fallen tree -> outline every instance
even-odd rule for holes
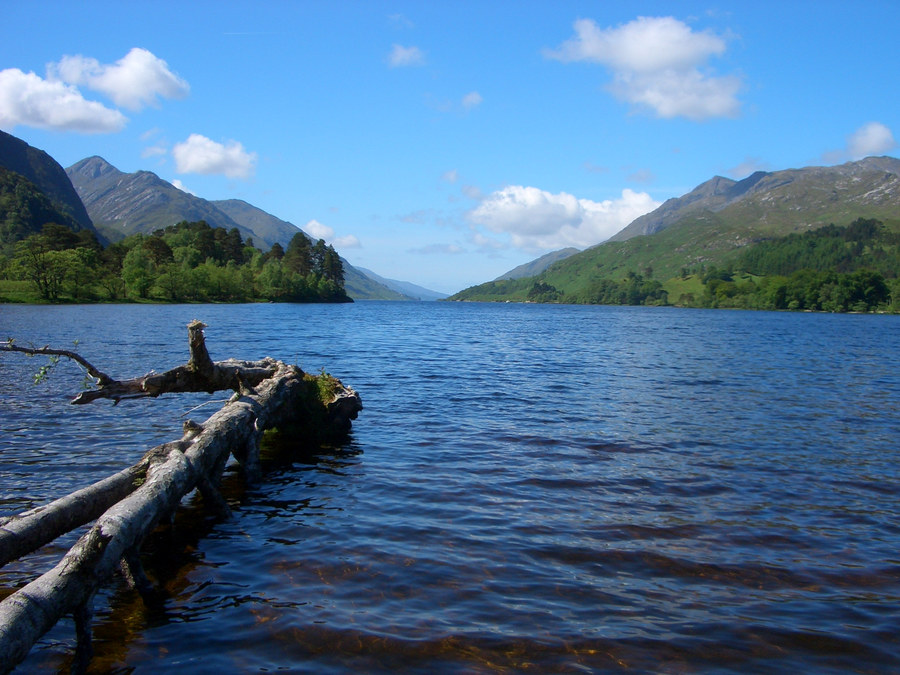
[[[74,615],[77,636],[76,663],[84,666],[90,658],[92,599],[98,588],[119,568],[137,589],[146,594],[149,584],[141,566],[139,552],[142,542],[162,520],[171,517],[183,498],[197,488],[208,505],[224,516],[229,508],[217,488],[230,455],[237,460],[249,481],[258,480],[260,439],[266,430],[296,430],[317,436],[346,433],[362,406],[359,396],[330,375],[310,376],[298,367],[268,358],[260,361],[211,361],[203,337],[204,324],[194,320],[189,326],[190,361],[167,372],[117,382],[72,351],[18,346],[9,340],[0,350],[69,358],[81,364],[96,381],[96,388],[76,396],[71,403],[82,404],[105,398],[117,402],[123,398],[154,397],[165,393],[230,390],[236,392],[224,407],[201,424],[186,421],[181,439],[152,448],[133,466],[44,506],[0,521],[0,566],[29,553],[77,527],[96,521],[55,567],[0,602],[0,671],[7,672],[26,657],[34,643],[65,615]]]

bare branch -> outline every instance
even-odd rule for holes
[[[259,469],[259,442],[265,430],[312,427],[311,432],[346,431],[362,406],[357,394],[334,379],[324,400],[316,379],[305,375],[299,367],[268,359],[254,362],[236,361],[212,362],[206,350],[200,321],[189,325],[192,358],[186,366],[121,382],[105,377],[96,390],[82,394],[86,399],[155,396],[165,392],[233,389],[238,392],[220,410],[201,424],[186,421],[181,438],[148,451],[137,464],[53,503],[0,521],[0,566],[91,520],[97,520],[55,567],[0,601],[0,671],[5,671],[24,659],[34,643],[65,614],[75,615],[78,638],[77,659],[89,660],[91,603],[96,591],[124,561],[131,577],[141,582],[139,551],[142,542],[158,523],[171,515],[185,496],[198,487],[206,503],[224,517],[229,507],[217,489],[229,455],[238,460],[249,480]],[[18,348],[9,341],[0,350],[52,355],[50,348]],[[80,357],[73,359],[91,368],[98,378],[103,374]],[[53,350],[57,355],[73,358],[63,350]]]
[[[99,385],[102,386],[114,380],[110,377],[95,367],[83,357],[77,353],[69,350],[55,349],[46,346],[38,348],[32,347],[23,347],[15,344],[13,339],[9,339],[4,343],[0,343],[0,351],[17,352],[26,354],[30,356],[40,355],[64,357],[74,361],[86,369],[89,375],[97,380]]]

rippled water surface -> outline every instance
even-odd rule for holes
[[[158,606],[147,607],[116,579],[96,602],[94,668],[99,672],[366,672],[477,673],[510,672],[900,672],[900,450],[900,321],[897,317],[564,306],[362,302],[351,305],[0,307],[0,336],[66,348],[77,338],[81,354],[120,379],[186,361],[188,320],[202,319],[213,358],[274,356],[316,372],[323,367],[360,392],[365,406],[346,445],[271,461],[261,484],[247,489],[235,474],[227,482],[236,517],[219,523],[196,508],[148,544],[145,565],[166,591]],[[0,516],[16,513],[130,465],[150,446],[179,437],[183,414],[201,422],[219,406],[202,395],[76,407],[66,401],[81,385],[77,368],[61,365],[44,386],[27,383],[40,361],[0,354]],[[65,620],[37,645],[20,672],[67,667],[75,635]],[[4,594],[54,563],[74,537],[0,571]]]

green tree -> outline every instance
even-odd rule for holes
[[[304,276],[310,272],[313,268],[312,261],[312,251],[309,239],[304,233],[299,232],[293,236],[283,257],[283,264],[288,271]]]
[[[128,293],[141,299],[146,299],[155,280],[155,267],[149,253],[141,246],[136,246],[129,251],[123,260],[122,275]]]

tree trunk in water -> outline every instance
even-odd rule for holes
[[[219,411],[200,425],[187,423],[182,439],[150,449],[137,464],[97,483],[46,505],[0,522],[0,566],[31,551],[78,526],[97,519],[92,528],[84,534],[55,567],[0,602],[0,670],[7,671],[26,657],[34,643],[65,614],[75,614],[79,639],[79,660],[89,654],[91,601],[97,590],[123,562],[131,577],[142,577],[137,551],[145,538],[161,520],[172,515],[184,496],[199,487],[205,500],[221,512],[228,509],[217,490],[229,453],[241,463],[249,480],[257,478],[259,462],[259,442],[264,430],[306,425],[314,434],[326,431],[346,432],[362,406],[358,395],[325,374],[334,396],[322,402],[317,379],[304,374],[300,368],[269,359],[257,362],[212,362],[206,350],[200,321],[189,325],[191,358],[188,364],[164,373],[122,382],[103,376],[96,390],[80,395],[72,403],[83,403],[102,398],[119,399],[128,396],[154,396],[171,391],[211,391],[232,388],[238,393]]]

